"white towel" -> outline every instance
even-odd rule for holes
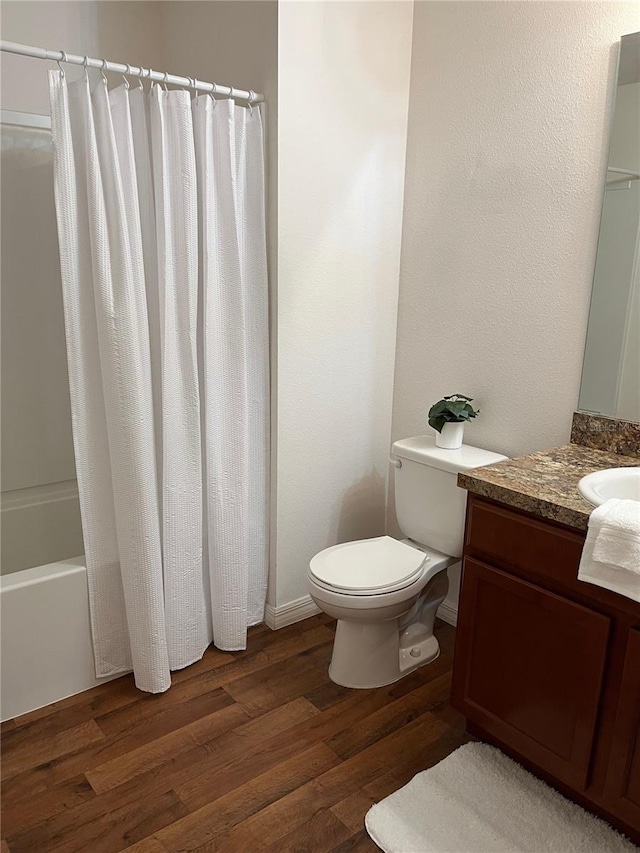
[[[578,579],[613,591],[640,602],[640,502],[626,499],[610,499],[595,509],[590,516],[588,531],[578,573]]]

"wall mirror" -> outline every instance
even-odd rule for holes
[[[615,106],[612,123],[609,155],[582,375],[579,404],[581,410],[640,423],[640,32],[621,37]]]

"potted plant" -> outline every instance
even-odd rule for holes
[[[460,394],[454,394],[445,397],[433,405],[429,411],[429,424],[436,432],[436,445],[441,448],[450,449],[457,449],[462,447],[464,427],[465,423],[477,416],[479,412],[470,405],[473,398]]]

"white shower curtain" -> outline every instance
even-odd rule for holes
[[[267,579],[268,344],[262,117],[259,108],[249,109],[205,95],[191,100],[188,91],[119,87],[109,91],[103,79],[91,93],[88,77],[69,84],[60,71],[51,71],[50,84],[56,195],[75,451],[87,564],[92,630],[98,677],[133,670],[138,688],[157,693],[170,686],[170,673],[199,659],[211,641],[226,651],[246,648],[246,627],[262,621]]]

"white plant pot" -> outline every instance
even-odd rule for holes
[[[458,423],[445,423],[441,432],[436,432],[436,446],[445,449],[458,449],[462,446],[463,440],[464,428],[465,424],[462,422]]]

